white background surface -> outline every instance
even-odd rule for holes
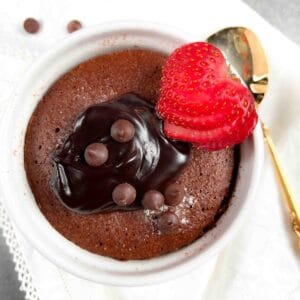
[[[202,294],[204,299],[220,299],[220,297],[228,299],[300,299],[300,288],[299,259],[295,259],[288,232],[287,223],[280,204],[277,190],[274,187],[274,178],[269,164],[267,163],[264,176],[265,180],[258,195],[258,201],[247,221],[239,236],[227,248],[218,259],[219,263],[212,276],[208,275],[209,284]],[[160,6],[168,7],[157,1],[137,2],[128,11],[131,1],[111,2],[98,1],[93,10],[86,0],[81,10],[73,1],[48,2],[41,1],[19,1],[12,1],[0,3],[0,25],[7,21],[11,28],[0,28],[0,51],[8,51],[5,41],[15,36],[15,42],[14,49],[24,48],[29,49],[26,53],[31,61],[37,56],[40,50],[45,50],[66,35],[65,26],[70,19],[78,18],[86,25],[94,24],[113,19],[124,19],[130,16],[136,18],[144,18],[146,12],[147,19],[168,23],[190,31],[194,34],[199,33],[199,38],[204,38],[206,32],[210,32],[217,24],[216,18],[222,20],[226,10],[218,10],[213,13],[212,6],[207,4],[208,10],[213,18],[206,28],[197,28],[198,24],[204,25],[201,18],[205,18],[205,1],[185,1],[184,8],[182,3],[171,5],[168,12]],[[268,41],[267,50],[276,73],[273,78],[273,84],[272,88],[276,95],[273,106],[264,105],[265,118],[270,126],[275,140],[281,152],[281,156],[293,158],[284,160],[285,166],[289,170],[291,181],[298,195],[300,195],[299,176],[299,163],[296,159],[300,145],[300,141],[296,139],[300,129],[298,120],[299,112],[299,102],[291,102],[298,97],[300,84],[296,80],[291,86],[290,74],[296,74],[300,77],[295,67],[299,60],[298,50],[289,44],[281,45],[286,40],[279,40],[277,34],[265,37]],[[270,16],[279,15],[279,11],[284,13],[290,28],[290,34],[294,35],[297,27],[291,20],[292,13],[299,12],[298,0],[292,2],[294,12],[287,13],[288,3],[283,4],[278,1],[248,1],[254,4],[268,2],[268,8],[265,13]],[[34,16],[42,20],[42,31],[35,37],[23,35],[20,25],[22,20],[29,16]],[[0,255],[0,299],[18,299],[16,294],[5,289],[12,281],[7,281],[7,265],[2,266],[1,258],[8,260],[8,255]],[[104,293],[114,299],[123,298],[129,292],[125,289],[104,289]],[[186,294],[186,289],[193,290],[193,285],[182,287],[181,292],[175,289],[169,292],[170,299],[182,299]],[[26,68],[25,64],[17,70],[11,69],[5,69],[7,81],[13,81],[21,77],[20,68]],[[237,16],[231,22],[247,23],[255,27],[259,24],[251,24],[251,20]],[[9,95],[11,87],[7,83],[7,89],[2,89],[1,100]],[[195,283],[199,277],[196,272],[190,275]],[[141,290],[137,290],[130,295],[141,295]],[[151,294],[151,288],[145,288],[145,293]],[[71,285],[74,278],[67,278]],[[178,286],[185,279],[177,281]],[[227,17],[228,24],[233,25]],[[280,82],[281,88],[275,86]],[[283,21],[278,23],[282,27]],[[36,272],[41,270],[37,267]]]

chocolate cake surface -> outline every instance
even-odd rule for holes
[[[124,50],[124,51],[103,55],[82,63],[61,77],[49,90],[37,106],[30,120],[26,134],[24,159],[28,180],[38,205],[44,215],[54,228],[69,240],[81,247],[92,252],[122,260],[139,259],[147,259],[174,251],[192,242],[203,235],[209,228],[213,227],[217,219],[224,210],[230,198],[235,183],[238,160],[235,148],[228,148],[220,151],[210,152],[192,148],[190,160],[174,182],[184,187],[185,195],[184,199],[180,204],[168,207],[168,211],[176,214],[180,223],[167,233],[160,232],[157,228],[157,212],[142,208],[131,211],[123,211],[101,212],[89,214],[82,214],[72,211],[61,203],[51,187],[51,179],[53,175],[53,164],[51,156],[57,147],[65,142],[67,136],[71,133],[76,117],[89,106],[112,100],[125,94],[132,93],[154,104],[158,98],[161,75],[161,69],[166,57],[162,54],[147,50]]]

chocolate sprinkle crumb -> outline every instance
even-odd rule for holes
[[[33,34],[38,32],[40,28],[40,24],[36,19],[32,18],[28,18],[24,21],[23,26],[26,32]]]
[[[74,20],[70,21],[67,25],[67,31],[70,33],[72,33],[82,28],[82,25],[80,21],[76,20]]]

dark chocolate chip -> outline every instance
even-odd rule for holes
[[[129,205],[133,203],[136,197],[136,192],[135,188],[131,185],[127,183],[123,183],[118,185],[113,189],[112,196],[114,202],[118,205],[121,206],[125,206]]]
[[[184,192],[184,188],[181,185],[173,183],[166,187],[164,194],[165,196],[165,203],[170,206],[175,206],[182,202],[185,194]]]
[[[82,25],[80,21],[76,20],[74,20],[70,21],[67,25],[67,29],[69,33],[72,33],[82,28]]]
[[[40,26],[39,22],[36,19],[32,18],[28,18],[24,21],[23,26],[26,32],[33,34],[33,33],[37,33],[39,30]]]
[[[100,143],[93,143],[89,145],[88,145],[85,150],[84,153],[84,157],[87,164],[91,166],[96,167],[100,166],[106,162],[108,158],[108,150],[106,146],[104,144]]]
[[[159,191],[153,190],[148,190],[144,195],[142,200],[142,204],[145,209],[156,210],[158,210],[163,206],[164,202],[164,197]]]
[[[124,119],[120,119],[116,121],[115,121],[111,127],[111,135],[113,139],[119,142],[127,142],[131,140],[132,140],[135,134],[135,128],[133,124],[129,121]]]
[[[179,224],[179,220],[178,216],[174,213],[170,212],[165,212],[158,217],[157,224],[159,231],[164,234],[172,232],[178,225]]]

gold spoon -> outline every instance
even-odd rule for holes
[[[210,36],[207,41],[220,49],[230,64],[231,71],[242,80],[243,83],[247,86],[254,96],[257,108],[262,101],[266,92],[268,84],[268,67],[267,60],[260,42],[255,34],[247,28],[239,27],[233,27],[231,28],[226,28]],[[264,139],[270,153],[273,164],[283,196],[286,201],[287,206],[289,210],[292,229],[300,240],[300,213],[295,199],[292,194],[291,190],[283,173],[274,144],[269,134],[269,129],[261,122],[263,131]]]

